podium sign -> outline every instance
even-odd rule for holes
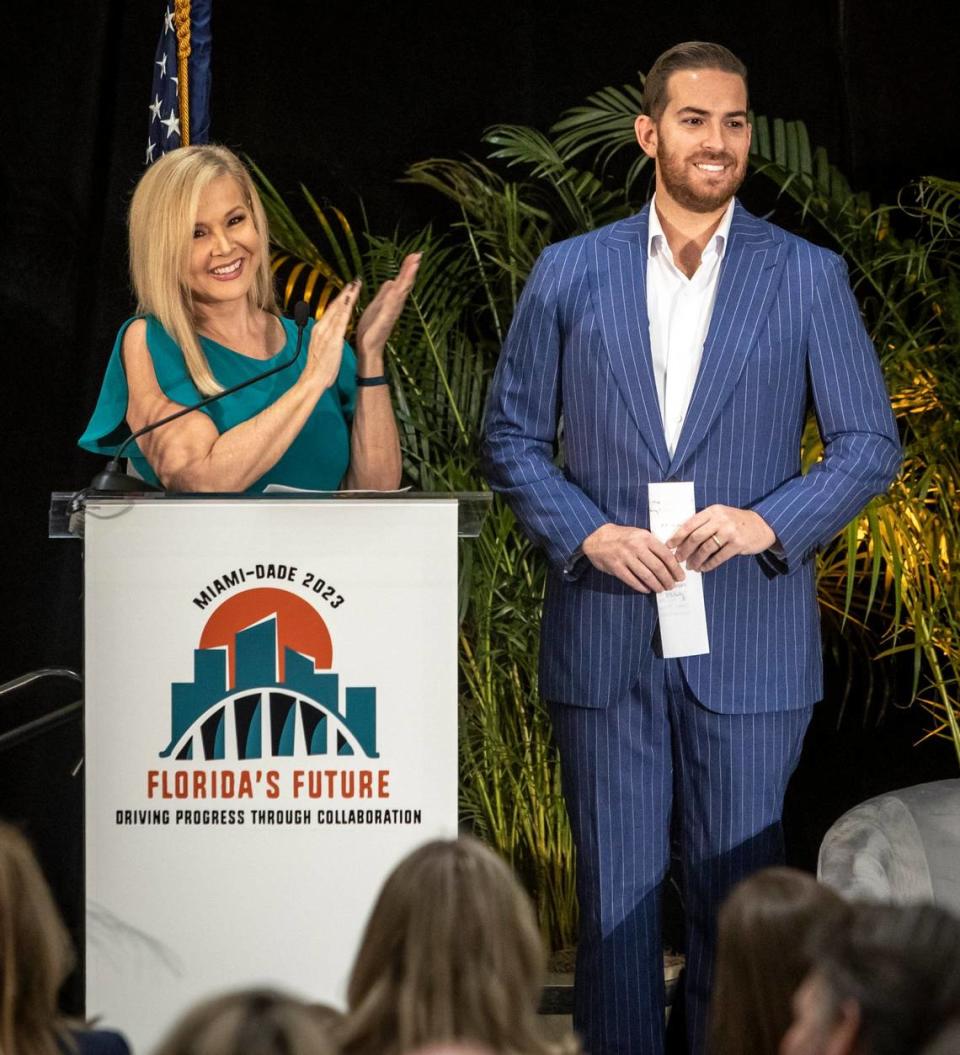
[[[243,985],[276,985],[314,999],[343,1005],[347,976],[370,908],[386,874],[413,847],[457,832],[457,502],[358,499],[323,502],[175,498],[156,501],[87,501],[85,523],[87,1013],[126,1031],[136,1050],[149,1050],[182,1011],[206,995]]]

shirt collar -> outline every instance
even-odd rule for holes
[[[670,250],[656,210],[656,195],[650,201],[648,229],[647,252],[648,258],[656,254],[662,246]],[[722,258],[727,244],[735,206],[735,199],[731,198],[726,210],[716,230],[705,248],[704,252],[714,247],[718,258]]]

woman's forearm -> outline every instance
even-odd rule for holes
[[[351,458],[344,486],[352,490],[392,490],[398,488],[401,480],[402,464],[398,432],[388,384],[372,386],[358,386],[351,436]],[[368,353],[361,345],[358,349],[358,375],[362,377],[381,376],[384,371],[382,350],[378,349]]]
[[[306,423],[324,390],[316,379],[303,376],[276,401],[252,418],[233,427],[218,436],[202,454],[191,457],[180,444],[146,444],[144,452],[167,489],[188,492],[243,492],[275,465],[291,445]]]
[[[393,490],[400,486],[402,466],[399,438],[388,385],[359,388],[351,433],[351,454],[346,483],[347,489],[366,490]]]

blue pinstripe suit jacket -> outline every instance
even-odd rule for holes
[[[711,653],[682,660],[687,681],[702,704],[719,713],[752,713],[805,707],[822,696],[822,660],[814,577],[814,553],[889,484],[900,465],[898,434],[876,355],[864,327],[840,257],[753,216],[737,202],[720,273],[715,306],[687,416],[673,458],[667,452],[652,368],[645,294],[648,211],[548,248],[540,256],[524,289],[497,368],[487,410],[484,450],[491,486],[505,496],[527,533],[543,547],[551,563],[542,628],[540,668],[541,693],[554,701],[600,708],[622,697],[637,680],[642,654],[651,646],[658,616],[654,596],[635,592],[618,580],[572,558],[586,536],[606,522],[648,527],[647,482],[692,479],[698,509],[716,503],[756,510],[776,532],[786,558],[737,556],[703,577]],[[800,440],[811,401],[825,446],[824,457],[805,475],[800,474]],[[553,458],[561,418],[564,456],[562,469]]]

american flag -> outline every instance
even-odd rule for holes
[[[177,18],[174,0],[168,0],[164,10],[163,26],[155,54],[149,111],[149,128],[145,164],[150,164],[164,154],[184,144],[179,88]],[[192,0],[189,4],[181,3],[179,7],[189,11],[190,31],[190,53],[188,61],[189,99],[189,143],[206,143],[209,135],[209,110],[211,38],[210,21],[212,0]]]

